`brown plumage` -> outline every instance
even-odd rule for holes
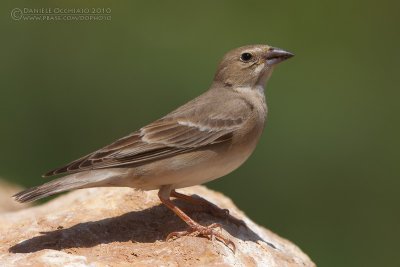
[[[225,55],[219,66],[210,89],[198,97],[158,120],[145,126],[105,147],[61,167],[48,172],[44,176],[63,174],[67,175],[42,185],[18,193],[14,196],[17,201],[23,202],[36,200],[57,193],[73,189],[103,186],[127,186],[145,190],[159,189],[160,200],[190,225],[191,231],[198,231],[200,235],[209,236],[214,235],[227,244],[231,242],[214,231],[212,227],[203,227],[192,220],[169,200],[171,195],[177,197],[182,196],[174,191],[174,189],[207,182],[225,175],[238,167],[251,155],[262,133],[267,112],[264,94],[264,85],[270,76],[273,68],[276,64],[292,56],[289,52],[263,45],[253,45],[235,49]]]
[[[213,106],[214,110],[210,110],[210,108],[205,101],[193,100],[164,117],[123,138],[122,138],[107,146],[57,169],[51,170],[42,176],[46,177],[54,175],[74,173],[83,171],[107,168],[128,166],[133,166],[137,164],[145,164],[164,157],[168,157],[187,152],[199,147],[207,146],[222,142],[228,141],[235,130],[239,129],[248,117],[250,112],[249,105],[244,99],[233,97],[230,99],[224,99],[222,104]],[[230,100],[230,105],[236,107],[234,112],[223,109],[223,104]],[[215,97],[215,95],[205,94],[202,99],[206,98]],[[209,113],[207,117],[202,116],[205,112]]]

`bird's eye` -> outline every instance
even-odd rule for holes
[[[246,53],[242,53],[240,59],[245,62],[247,62],[253,58],[251,57],[253,57],[251,53],[245,52]]]

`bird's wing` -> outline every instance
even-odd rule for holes
[[[197,148],[228,141],[231,137],[233,132],[240,128],[249,116],[250,110],[247,104],[243,101],[236,99],[229,104],[234,105],[234,111],[230,110],[222,109],[217,104],[213,109],[206,105],[201,105],[195,101],[192,105],[185,105],[163,118],[152,123],[129,135],[116,141],[109,145],[62,167],[51,171],[45,174],[44,177],[65,173],[71,173],[90,170],[114,167],[127,167],[140,165],[179,154],[191,151]]]

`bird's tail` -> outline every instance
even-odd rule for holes
[[[49,196],[59,193],[75,189],[79,189],[84,188],[100,186],[107,186],[106,179],[113,177],[112,172],[108,172],[94,173],[90,171],[88,172],[78,173],[65,176],[54,180],[39,186],[33,187],[26,190],[20,192],[14,195],[15,200],[22,203],[25,202],[29,202],[33,201]]]

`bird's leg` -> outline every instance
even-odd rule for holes
[[[228,219],[238,226],[246,226],[246,224],[241,220],[234,217],[229,214],[229,210],[227,209],[222,209],[216,205],[203,198],[191,196],[176,192],[175,190],[172,190],[170,195],[173,197],[177,198],[192,204],[200,206],[203,210],[209,212],[213,215],[224,219]]]
[[[235,244],[229,239],[223,235],[221,231],[216,231],[216,227],[222,229],[220,224],[214,223],[208,226],[203,226],[199,224],[192,219],[186,214],[170,200],[170,196],[172,190],[170,185],[166,185],[161,187],[158,193],[158,195],[162,203],[175,213],[179,217],[186,223],[189,225],[190,229],[186,231],[178,232],[172,232],[167,236],[167,240],[168,240],[174,237],[180,237],[189,235],[198,236],[203,236],[211,240],[214,238],[222,242],[227,246],[232,245],[234,252],[235,250]]]

